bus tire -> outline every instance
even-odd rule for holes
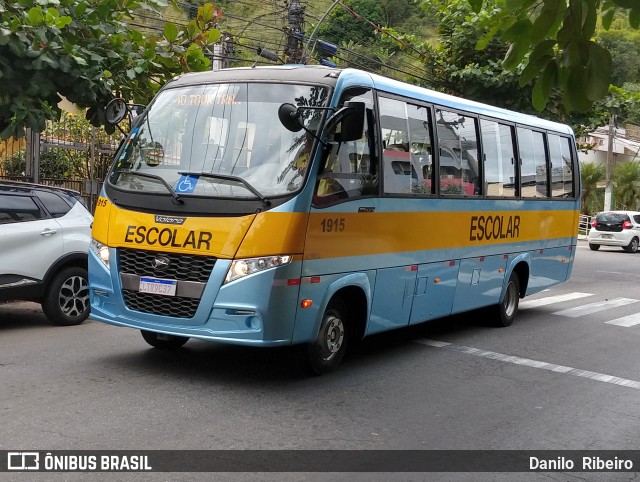
[[[495,321],[496,326],[501,327],[507,327],[511,325],[517,316],[520,296],[520,282],[516,271],[512,272],[506,287],[502,301],[497,306]]]
[[[600,249],[600,245],[596,244],[591,244],[590,242],[589,247],[590,249],[594,251],[596,251]]]
[[[41,303],[42,308],[47,318],[56,325],[65,326],[69,326],[78,325],[84,322],[90,314],[89,291],[87,277],[87,270],[81,267],[74,266],[70,266],[65,268],[55,275],[47,287]]]
[[[164,334],[152,332],[144,330],[140,330],[143,338],[150,345],[156,348],[169,350],[172,349],[176,349],[182,347],[189,339],[188,337],[184,337],[173,335]]]
[[[303,364],[306,371],[314,375],[322,375],[335,370],[340,364],[346,352],[349,336],[347,316],[347,311],[345,306],[341,299],[333,299],[329,303],[323,315],[319,330],[315,341],[310,343],[305,346],[305,358]]]

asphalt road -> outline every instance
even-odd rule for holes
[[[571,281],[524,300],[518,320],[510,328],[489,328],[482,323],[485,312],[474,312],[370,338],[349,355],[340,371],[327,376],[308,378],[297,369],[290,349],[252,349],[190,340],[180,351],[166,352],[148,347],[138,332],[89,320],[78,327],[56,327],[49,324],[36,303],[11,303],[0,306],[0,446],[1,450],[130,449],[484,449],[598,449],[619,450],[640,448],[640,358],[637,351],[640,338],[640,255],[605,248],[593,253],[580,241]],[[528,474],[538,480],[631,480],[635,474],[554,474]],[[396,480],[480,480],[471,474],[403,475]],[[332,480],[387,480],[391,475],[370,477],[333,473]],[[320,474],[289,474],[290,480],[317,480]],[[508,474],[483,475],[485,480],[519,480]],[[273,476],[234,475],[230,478],[265,480]],[[104,473],[104,480],[122,480]],[[177,480],[166,473],[162,480]]]

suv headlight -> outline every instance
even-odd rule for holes
[[[273,268],[285,265],[290,263],[292,259],[292,255],[279,255],[277,256],[272,256],[255,258],[241,259],[232,261],[232,262],[225,279],[225,284],[255,273],[267,270]]]
[[[98,257],[107,268],[109,268],[109,263],[110,255],[108,246],[105,245],[92,238],[91,240],[90,247],[91,251]]]

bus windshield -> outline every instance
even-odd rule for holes
[[[145,114],[136,124],[125,143],[111,171],[109,182],[120,189],[142,194],[150,192],[171,194],[170,186],[183,198],[190,196],[256,199],[287,195],[301,188],[311,156],[313,137],[306,134],[304,130],[294,133],[284,128],[278,120],[278,109],[284,102],[300,106],[326,107],[329,97],[329,87],[256,83],[230,83],[225,84],[198,85],[169,89],[161,92]],[[316,131],[322,119],[322,110],[304,109],[301,120],[307,129]]]

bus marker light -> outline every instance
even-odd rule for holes
[[[310,280],[311,283],[320,283],[321,279],[321,277],[317,276],[312,276]]]
[[[299,278],[295,278],[293,279],[288,279],[287,283],[289,286],[293,286],[300,285],[301,283],[301,279]]]
[[[504,271],[504,269],[503,268],[499,268],[498,271],[499,273],[503,273]]]
[[[301,306],[303,309],[311,307],[313,303],[313,301],[309,299],[305,299],[301,301]]]
[[[449,261],[449,266],[455,266],[455,261]]]
[[[434,281],[435,285],[436,284],[440,283],[440,278],[435,278]]]
[[[484,257],[480,257],[479,260],[479,262],[484,262],[485,260],[485,258]]]

